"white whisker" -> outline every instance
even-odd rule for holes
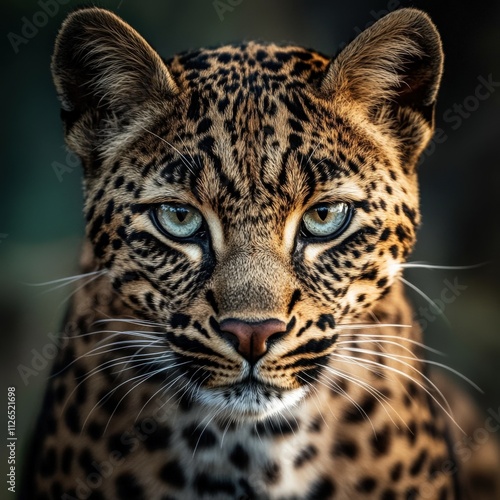
[[[358,329],[383,328],[412,328],[414,325],[406,324],[402,324],[380,323],[362,323],[342,324],[343,323],[336,325],[336,328],[343,329],[341,330]]]
[[[485,262],[471,265],[463,266],[452,266],[436,265],[426,264],[422,262],[409,262],[398,265],[404,269],[420,268],[434,270],[432,269],[441,270],[466,270],[479,268],[489,264],[489,262]]]
[[[95,271],[72,276],[39,283],[23,283],[27,286],[37,287],[48,286],[48,285],[57,284],[57,286],[52,288],[44,293],[55,290],[73,283],[80,280],[84,278],[100,275],[106,274],[108,271],[105,269]]]
[[[107,318],[105,319],[96,320],[93,324],[107,323],[111,322],[124,323],[140,326],[157,326],[162,328],[166,328],[164,323],[158,323],[147,320],[141,320],[133,318]]]
[[[383,351],[383,344],[388,345],[393,345],[411,354],[412,359],[418,359],[411,349],[396,342],[382,339],[376,340],[357,340],[343,341],[337,342],[337,346],[348,345],[352,345],[354,342],[356,345],[363,344],[375,344],[379,346]]]
[[[343,396],[350,401],[353,405],[367,420],[370,424],[374,433],[375,433],[375,429],[371,420],[365,411],[346,391],[342,389],[338,383],[332,380],[328,381],[336,386],[332,387],[320,380],[317,381],[326,387],[331,390],[335,390],[339,394]],[[318,366],[322,367],[331,373],[340,378],[344,378],[351,381],[351,382],[368,391],[373,388],[367,384],[365,384],[369,387],[365,387],[362,385],[362,381],[359,381],[348,375],[330,367],[328,365],[324,365],[318,364]]]
[[[153,132],[140,125],[139,125],[143,130],[150,134],[159,139],[173,149],[180,157],[182,162],[190,172],[194,175],[196,175],[194,171],[193,172],[192,167],[189,162],[185,155],[169,142],[165,139],[159,136]]]
[[[59,307],[66,302],[79,291],[88,285],[92,282],[104,275],[108,272],[107,270],[103,270],[102,272],[93,276],[92,276],[83,283],[75,288],[68,296],[59,303]]]
[[[432,380],[421,372],[418,368],[407,362],[400,359],[402,356],[393,355],[383,352],[366,349],[356,348],[349,348],[344,347],[340,348],[345,351],[378,356],[398,362],[405,366],[411,370],[418,373],[439,395],[443,400],[447,406],[448,409],[451,413],[451,409],[446,399],[442,393]],[[357,357],[356,360],[362,363],[370,363],[379,366],[383,369],[385,368],[395,370],[395,368],[379,363],[375,361]],[[414,362],[416,358],[409,358]]]
[[[392,335],[388,335],[380,334],[382,335],[370,334],[340,334],[339,337],[346,337],[348,338],[353,337],[385,339],[393,339],[401,341],[410,343],[430,352],[432,352],[438,355],[445,356],[447,355],[440,351],[430,347],[422,343],[409,338],[401,337]]]
[[[112,369],[121,365],[125,365],[125,367],[114,373],[119,374],[125,371],[138,368],[137,367],[150,365],[151,361],[147,358],[144,358],[147,362],[127,367],[127,365],[134,359],[142,362],[144,354],[138,355],[134,354],[118,358],[113,358],[104,362],[87,372],[80,382],[75,386],[67,398],[62,409],[64,410],[67,404],[71,399],[71,397],[80,385],[84,383],[92,377],[109,369]],[[156,362],[165,362],[172,358],[170,353],[160,353]],[[77,358],[80,359],[86,356],[85,354]]]
[[[484,394],[484,392],[480,387],[467,377],[458,371],[445,364],[438,362],[422,358],[418,358],[413,352],[411,356],[407,356],[393,353],[389,354],[384,351],[384,353],[376,351],[354,348],[348,348],[342,347],[342,349],[357,352],[378,355],[391,359],[395,361],[399,361],[399,359],[404,359],[416,361],[427,364],[439,367],[448,371],[456,375],[469,384],[475,389],[482,394]],[[410,364],[404,363],[406,365],[411,366]]]
[[[399,277],[398,279],[417,293],[426,300],[427,303],[441,316],[448,326],[450,326],[448,320],[441,309],[436,305],[437,304],[421,290],[415,285],[402,277]]]
[[[335,353],[331,353],[338,359],[347,363],[362,364],[368,364],[378,366],[384,370],[388,370],[412,381],[428,394],[434,401],[445,413],[460,430],[465,434],[465,432],[455,420],[451,413],[451,408],[447,400],[437,386],[433,382],[414,367],[400,360],[400,362],[409,366],[415,371],[429,384],[431,388],[435,390],[442,399],[447,408],[445,408],[441,402],[430,392],[431,391],[416,379],[403,371],[387,365],[382,365],[375,361],[362,358],[356,358],[357,363],[354,363],[353,359],[354,358]],[[375,355],[384,355],[378,352],[377,351]]]
[[[185,142],[180,135],[180,134],[177,133],[176,135],[177,137],[181,142],[184,148],[188,153],[191,159],[193,165],[196,165],[196,163],[195,159],[192,154],[188,149]],[[201,164],[198,162],[197,166],[201,171],[202,167]]]
[[[177,381],[183,377],[183,374],[179,374],[173,381],[169,381],[166,387],[162,385],[158,390],[153,393],[153,394],[146,402],[142,407],[137,416],[135,421],[137,422],[138,419],[141,414],[150,401],[156,397],[160,392],[164,392],[174,385]],[[187,362],[178,363],[172,366],[167,367],[170,372],[175,368],[182,365],[189,364],[191,361],[185,361]],[[168,401],[174,397],[182,388],[181,388],[171,396]]]

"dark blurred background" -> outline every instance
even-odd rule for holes
[[[335,2],[319,0],[210,0],[158,1],[106,0],[97,4],[109,8],[131,23],[165,57],[189,48],[255,38],[271,41],[291,41],[333,55],[340,46],[389,10],[409,6],[422,8],[430,14],[442,35],[446,57],[445,72],[436,115],[436,125],[440,130],[420,166],[423,224],[415,252],[410,260],[450,266],[463,266],[487,262],[484,266],[468,270],[408,270],[404,276],[442,306],[444,317],[438,315],[417,292],[408,291],[416,306],[416,316],[423,326],[427,343],[448,353],[446,358],[434,358],[460,371],[484,389],[484,395],[470,389],[484,411],[500,408],[500,265],[500,161],[500,2],[489,0],[475,4],[396,0]],[[32,428],[54,350],[53,334],[57,332],[72,286],[45,293],[48,288],[28,285],[78,274],[79,245],[83,234],[81,172],[65,149],[59,115],[59,107],[51,81],[49,65],[56,32],[67,12],[81,3],[73,0],[3,0],[1,21],[3,150],[0,183],[0,288],[0,309],[3,346],[0,350],[0,370],[5,401],[8,385],[17,387],[18,454]],[[0,499],[6,492],[5,485],[0,490]]]

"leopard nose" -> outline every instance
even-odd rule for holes
[[[249,362],[254,362],[264,355],[268,348],[267,341],[272,335],[282,334],[286,332],[286,326],[284,322],[276,319],[272,319],[256,322],[247,322],[236,319],[226,319],[220,323],[220,330],[231,336],[230,341],[236,340],[236,346],[239,353]]]

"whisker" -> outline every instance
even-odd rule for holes
[[[142,384],[151,378],[163,372],[169,368],[166,367],[161,367],[154,371],[146,374],[142,374],[138,382],[129,389],[120,399],[117,403],[108,420],[104,429],[103,434],[106,433],[108,427],[113,417],[122,401],[133,391]],[[120,384],[114,389],[109,393],[109,398],[115,391],[115,390],[123,384]],[[135,379],[136,377],[131,378],[123,383],[128,383]],[[85,426],[85,420],[83,427]],[[97,403],[99,404],[101,400]]]
[[[119,342],[113,342],[113,343],[97,346],[74,359],[69,363],[62,368],[57,372],[50,375],[50,378],[53,378],[59,375],[73,365],[84,358],[89,357],[95,355],[94,352],[107,347],[110,345],[116,346]],[[145,341],[137,341],[137,347],[143,347]],[[155,343],[159,343],[159,339],[152,339],[155,341],[148,345],[152,345]],[[113,350],[108,351],[102,351],[97,354],[104,354],[107,352],[112,352]]]
[[[207,422],[201,431],[194,448],[192,456],[194,458],[196,452],[204,432],[215,417],[223,411],[223,408],[219,408],[210,416],[210,413],[197,425],[196,430],[202,425],[204,420],[209,417],[210,417]]]
[[[382,408],[396,428],[399,429],[400,427],[394,420],[388,411],[386,405],[391,409],[394,414],[398,417],[400,422],[407,428],[409,428],[406,422],[400,414],[394,407],[387,396],[373,387],[365,381],[362,381],[351,376],[344,371],[337,368],[336,369],[341,376],[354,383],[358,382],[362,382],[370,388],[379,393],[378,396],[367,390],[367,388],[360,386],[375,397],[377,401],[381,404]],[[348,362],[377,375],[380,373],[377,370],[371,367],[364,366],[356,360],[352,358],[340,359],[346,362]],[[345,358],[341,354],[336,357]],[[384,377],[389,380],[387,376]],[[401,384],[401,382],[397,381]]]
[[[427,364],[439,367],[448,371],[456,375],[469,384],[475,389],[482,394],[484,394],[484,392],[480,387],[467,377],[458,371],[449,366],[442,363],[431,360],[423,358],[419,358],[412,353],[412,356],[407,356],[393,353],[389,354],[384,351],[384,353],[376,351],[362,349],[352,348],[348,348],[342,347],[342,349],[351,351],[356,352],[379,355],[398,361],[396,358],[416,361]]]
[[[392,417],[386,409],[385,405],[386,403],[396,415],[403,421],[402,417],[400,415],[394,408],[391,404],[388,397],[383,393],[379,390],[374,387],[364,380],[360,380],[346,373],[342,370],[336,368],[328,367],[326,369],[337,376],[340,376],[354,383],[368,392],[380,403],[388,417],[397,428],[400,427],[394,421]],[[356,360],[352,359],[353,363],[356,364]]]
[[[161,392],[165,392],[176,383],[179,379],[183,377],[183,374],[179,374],[173,381],[169,381],[166,387],[162,385],[158,390],[154,392],[152,396],[147,400],[140,410],[136,418],[135,422],[136,422],[145,408],[149,403],[153,399]],[[184,362],[175,364],[174,366],[168,367],[169,371],[171,367],[173,369],[181,365],[190,364],[189,360]],[[176,394],[182,390],[182,386],[171,396],[167,402],[171,400]]]
[[[106,432],[110,422],[118,407],[123,400],[126,396],[140,385],[149,379],[158,374],[166,371],[171,369],[175,367],[175,366],[163,366],[151,372],[145,374],[141,374],[131,378],[127,378],[127,379],[111,389],[108,393],[99,400],[90,411],[85,420],[82,426],[82,430],[85,427],[86,423],[95,409],[104,402],[112,396],[119,388],[136,380],[140,381],[136,384],[123,395],[116,405],[115,408],[111,414],[105,427],[104,432]]]
[[[231,424],[231,419],[229,415],[227,418],[227,423],[225,427],[221,438],[220,449],[223,449],[223,445],[225,437],[229,428]]]
[[[146,347],[149,347],[157,345],[162,345],[160,338],[152,341],[146,340],[124,340],[111,342],[104,344],[99,345],[86,353],[85,356],[94,356],[107,353],[118,351],[125,349],[132,349],[137,348],[142,350]],[[108,350],[104,349],[111,348]]]
[[[307,386],[313,393],[315,397],[320,404],[320,406],[322,402],[320,398],[320,394],[318,388],[310,382],[304,379],[301,375],[297,375],[298,379],[303,381]],[[317,410],[326,427],[329,428],[327,421],[324,416],[323,413],[315,400],[314,402]],[[333,412],[332,408],[328,404],[327,407],[330,411],[331,415],[337,420],[338,420],[337,416]]]
[[[132,342],[134,338],[160,342],[162,339],[156,333],[152,333],[145,331],[120,331],[106,330],[102,330],[98,333],[111,333],[111,335],[107,336],[100,340],[96,342],[96,346],[106,341],[110,341],[110,343],[115,342],[113,339],[123,337],[132,337],[133,339],[127,342]]]
[[[412,381],[428,394],[434,401],[445,413],[460,430],[465,434],[465,432],[455,420],[451,413],[451,408],[447,400],[437,386],[427,377],[415,368],[408,365],[417,372],[425,381],[429,383],[430,387],[435,390],[442,399],[447,408],[445,408],[437,398],[431,393],[427,387],[426,387],[416,379],[403,371],[387,365],[382,365],[375,361],[362,358],[357,358],[357,363],[379,366],[384,370],[388,370],[404,377]],[[338,358],[338,359],[347,363],[353,363],[353,359],[350,357],[335,353],[331,353]],[[378,351],[376,355],[381,355]],[[401,363],[405,364],[404,362],[400,361]]]
[[[409,363],[384,352],[375,351],[367,349],[355,348],[350,348],[342,347],[341,349],[345,351],[354,352],[382,357],[387,359],[391,359],[398,362],[416,372],[436,391],[443,400],[447,406],[449,411],[452,410],[443,394],[431,379],[425,375],[417,368]],[[394,368],[386,365],[381,364],[376,361],[370,360],[363,358],[356,358],[357,361],[364,363],[368,363],[373,364],[379,366],[384,370],[384,368],[398,370]],[[415,360],[413,357],[409,359]]]
[[[340,386],[339,384],[332,380],[328,381],[337,387],[332,387],[320,380],[317,381],[318,382],[326,387],[326,388],[335,390],[338,394],[342,395],[352,403],[356,408],[367,420],[370,424],[374,433],[375,433],[375,429],[371,420],[364,409],[344,390]],[[367,388],[362,386],[360,380],[359,382],[351,377],[337,370],[332,368],[327,365],[317,365],[326,369],[331,373],[338,377],[343,378],[352,381],[356,385],[367,390]],[[315,381],[312,377],[311,380]],[[307,374],[303,374],[307,376]]]
[[[320,407],[321,403],[319,391],[313,384],[309,383],[308,384],[303,378],[302,380],[307,383],[309,387],[314,390],[314,393],[316,400],[313,399],[315,405],[318,412],[318,413],[323,421],[324,424],[328,429],[329,427],[327,420],[326,420]],[[329,409],[331,414],[334,415],[332,410],[329,405],[327,405],[328,409]],[[336,416],[333,417],[337,418]],[[320,405],[317,404],[320,403]]]
[[[181,159],[181,160],[188,170],[194,175],[196,175],[184,154],[180,151],[178,149],[165,139],[159,136],[151,131],[140,125],[138,126],[148,133],[159,139],[173,149],[174,151],[178,153]]]
[[[64,299],[59,303],[58,308],[66,302],[79,291],[88,285],[108,272],[107,270],[103,270],[103,272],[94,276],[93,276],[88,279],[82,284],[77,287]]]
[[[162,328],[166,328],[164,323],[158,323],[147,320],[141,320],[134,318],[106,318],[104,319],[96,320],[93,324],[105,323],[114,322],[121,323],[119,322],[141,326],[157,326]]]
[[[418,359],[411,349],[396,342],[382,339],[376,340],[350,340],[346,341],[344,340],[336,343],[337,346],[350,345],[354,343],[357,345],[362,344],[374,344],[378,345],[383,350],[383,344],[390,345],[394,345],[411,354],[411,358],[410,356],[409,359]]]
[[[180,140],[184,148],[188,153],[191,158],[192,163],[193,165],[197,165],[200,170],[203,168],[199,162],[196,164],[195,158],[193,156],[191,152],[187,147],[185,142],[182,138],[179,133],[176,133],[177,138]]]
[[[336,327],[344,330],[355,329],[379,328],[411,328],[414,326],[410,324],[402,324],[380,323],[359,323],[343,324],[341,323],[336,325]]]
[[[417,293],[426,300],[427,303],[441,316],[448,326],[450,326],[448,319],[446,317],[440,308],[436,305],[434,301],[428,297],[425,293],[412,283],[402,277],[399,277],[398,279]]]
[[[322,142],[321,138],[316,144],[312,151],[306,160],[305,164],[308,165],[314,154],[322,143]],[[318,162],[316,165],[312,165],[312,167],[313,169],[320,164]],[[302,166],[302,162],[303,158],[302,157],[300,164],[300,169]],[[324,161],[324,158],[323,160],[320,161]]]
[[[81,279],[97,275],[102,275],[109,272],[105,269],[95,271],[81,274],[57,279],[44,282],[36,283],[22,283],[27,286],[38,287],[46,286],[54,284],[58,285],[42,293],[46,293],[58,289],[73,283]]]
[[[399,265],[400,268],[406,269],[419,268],[428,269],[433,270],[431,269],[446,270],[466,270],[479,268],[489,264],[489,262],[484,262],[476,264],[464,266],[452,266],[436,265],[426,264],[423,262],[408,262]]]
[[[88,337],[105,333],[109,333],[113,334],[106,337],[95,343],[98,344],[106,340],[117,337],[122,336],[135,336],[141,338],[148,338],[152,340],[157,339],[160,332],[137,331],[103,330],[94,330],[94,331],[82,333],[78,333],[77,335],[67,336],[69,335],[58,337],[61,339],[67,340],[71,340],[77,337]]]
[[[157,395],[160,391],[164,393],[168,392],[177,382],[179,380],[183,378],[184,374],[180,373],[174,380],[167,380],[167,384],[161,386],[159,390],[155,392],[152,396],[141,409],[138,416],[137,415],[136,421],[144,409],[151,399]],[[160,408],[162,408],[166,405],[178,394],[182,391],[182,396],[184,396],[187,392],[191,390],[190,384],[185,384],[184,386],[180,386],[167,400],[163,402]],[[191,361],[184,361],[168,367],[170,372],[171,370],[175,374],[176,372],[174,371],[177,367],[191,363]],[[195,371],[190,379],[199,371],[200,367]],[[210,375],[206,376],[201,383],[203,383]]]
[[[82,384],[88,380],[93,376],[105,371],[105,370],[114,368],[120,365],[127,365],[133,358],[137,358],[140,362],[143,354],[140,355],[124,356],[120,358],[114,358],[106,361],[98,366],[87,372],[80,382],[78,383],[67,397],[62,409],[63,410],[65,409],[67,404],[71,399],[71,397],[81,384]],[[158,361],[168,361],[170,353],[163,353]],[[116,373],[118,374],[131,369],[135,369],[137,367],[135,365],[130,367],[121,369]],[[145,363],[137,365],[140,366],[146,365]],[[150,361],[147,361],[147,364],[150,364]]]
[[[370,334],[340,334],[339,337],[360,337],[364,338],[368,337],[370,338],[393,339],[402,341],[410,343],[430,352],[432,352],[438,355],[445,356],[447,355],[440,351],[430,347],[422,343],[409,338],[401,337],[392,335],[388,335],[380,334],[382,335]]]

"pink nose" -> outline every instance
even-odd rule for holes
[[[228,319],[221,322],[220,327],[221,331],[231,334],[236,338],[238,352],[246,359],[251,362],[255,361],[259,358],[264,355],[267,350],[267,340],[273,335],[287,332],[285,322],[275,319],[271,319],[258,322],[247,322],[235,319]]]

